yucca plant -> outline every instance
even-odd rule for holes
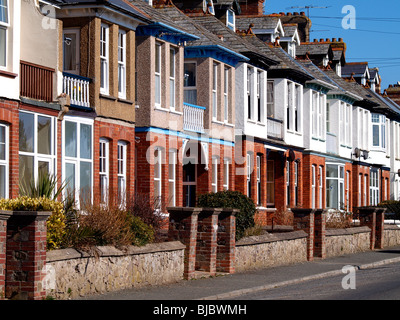
[[[20,181],[19,187],[19,191],[21,196],[27,196],[32,198],[36,198],[45,197],[53,200],[57,200],[59,196],[67,184],[63,183],[58,187],[57,186],[58,180],[55,175],[50,174],[47,172],[39,172],[38,178],[36,183],[33,181],[27,184]]]

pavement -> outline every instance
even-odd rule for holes
[[[224,275],[219,275],[209,278],[202,278],[194,280],[183,280],[177,283],[167,285],[128,289],[109,293],[89,296],[81,298],[81,300],[226,300],[239,297],[243,294],[259,292],[265,290],[315,279],[328,277],[341,274],[345,277],[346,273],[342,272],[342,268],[349,265],[354,266],[358,269],[375,268],[387,264],[400,262],[400,246],[383,249],[324,259],[317,259],[313,261],[289,265],[251,271],[240,273]]]

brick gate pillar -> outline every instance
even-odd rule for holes
[[[371,233],[370,240],[371,238],[370,247],[371,250],[378,248],[378,249],[383,248],[384,224],[384,214],[387,208],[368,206],[370,207],[358,207],[357,211],[360,222],[360,226],[367,226],[371,229]]]
[[[5,298],[5,290],[6,268],[6,249],[7,229],[7,221],[10,217],[12,212],[8,211],[0,211],[0,300],[1,300]]]
[[[217,238],[218,220],[218,216],[222,209],[212,208],[202,208],[202,210],[199,214],[198,219],[197,238],[196,257],[196,270],[208,272],[212,276],[214,276],[216,272],[217,246]]]
[[[169,220],[168,241],[181,241],[186,246],[184,260],[184,278],[189,279],[193,278],[195,272],[196,262],[196,250],[197,238],[198,220],[198,216],[202,209],[201,208],[185,207],[168,207],[167,209],[169,213]]]
[[[20,211],[13,211],[7,223],[6,262],[6,299],[29,300],[39,300],[45,298],[46,292],[42,285],[42,281],[45,275],[47,236],[47,228],[46,221],[52,212]]]
[[[294,231],[298,231],[301,230],[305,231],[308,235],[307,240],[307,260],[311,262],[314,258],[314,229],[315,225],[314,214],[314,209],[292,208],[293,216],[293,223]]]
[[[324,210],[322,209],[314,209],[314,257],[322,258],[326,258],[326,240],[325,242],[326,236],[326,214]]]
[[[241,210],[237,209],[232,209],[224,208],[219,215],[218,220],[217,249],[217,272],[231,273],[235,273],[235,261],[236,239],[236,215]]]

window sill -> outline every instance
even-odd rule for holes
[[[116,101],[117,99],[116,97],[112,96],[102,93],[100,93],[100,98],[106,99],[109,100]]]
[[[170,111],[169,109],[170,113],[178,115],[183,115],[183,112],[179,111],[173,110],[170,109]]]
[[[11,72],[10,72],[2,70],[0,70],[0,76],[14,79],[15,78],[19,75]]]
[[[118,100],[117,98],[118,102],[124,103],[126,104],[133,105],[134,102],[133,101],[122,98],[118,98]]]

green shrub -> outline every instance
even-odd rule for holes
[[[240,212],[236,214],[236,238],[237,240],[241,238],[245,235],[245,230],[251,228],[255,227],[254,216],[256,211],[256,207],[252,199],[248,197],[240,192],[227,190],[228,191],[221,191],[214,193],[210,193],[204,194],[199,196],[197,204],[198,207],[226,208],[240,209]]]
[[[52,214],[47,221],[47,249],[50,250],[56,249],[61,247],[65,233],[65,215],[62,203],[48,198],[46,197],[32,198],[25,196],[24,196],[13,199],[0,199],[0,210],[23,211],[50,211]]]
[[[136,246],[141,246],[145,245],[154,241],[155,237],[154,231],[153,227],[147,224],[139,217],[128,214],[128,218],[133,236],[133,240],[132,244]]]

